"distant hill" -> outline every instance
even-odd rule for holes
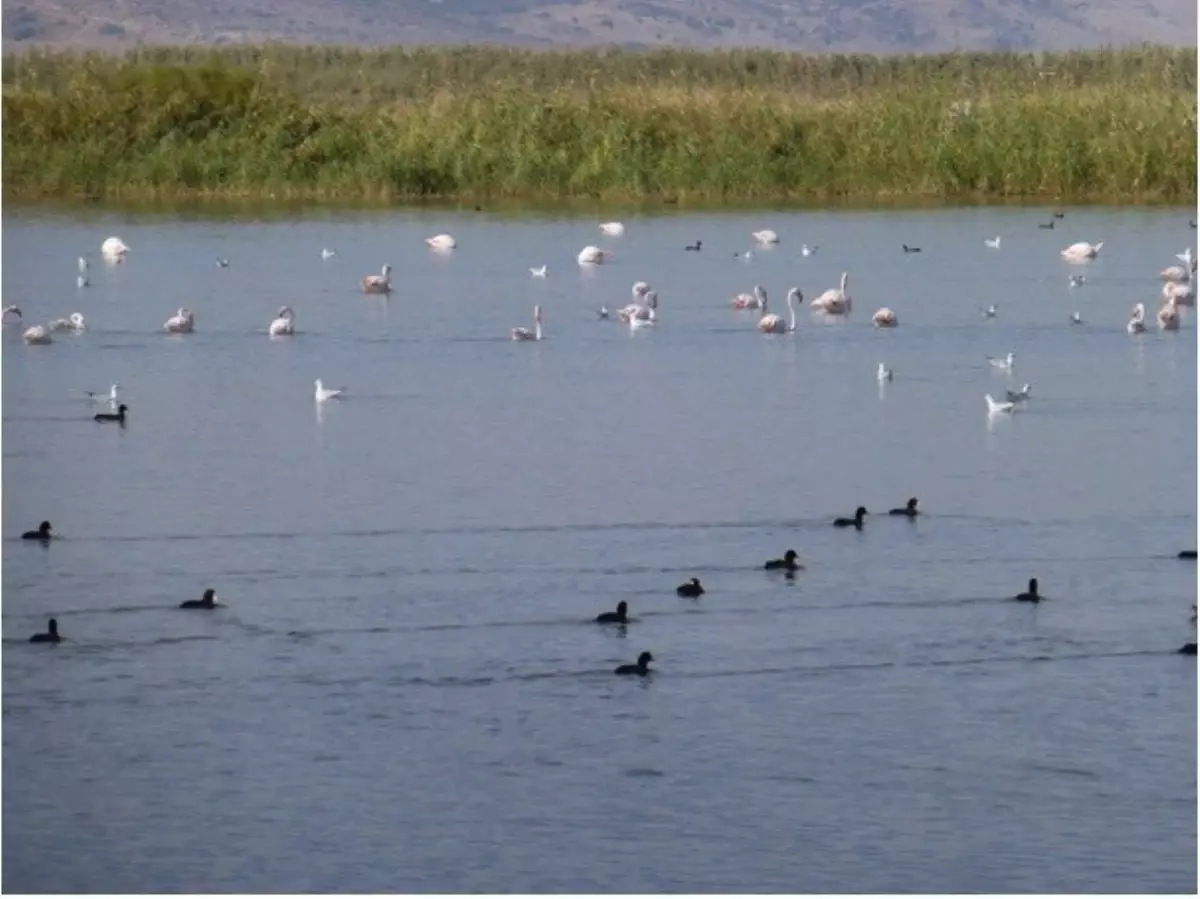
[[[1057,50],[1143,43],[1196,46],[1198,0],[558,0],[172,0],[5,0],[2,16],[3,47],[6,53],[34,46],[121,50],[139,43],[213,45],[236,43],[440,44],[493,43],[534,47],[687,45],[697,47],[758,46],[810,52],[938,52],[954,50]]]

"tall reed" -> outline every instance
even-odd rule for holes
[[[39,53],[3,59],[4,189],[7,197],[180,195],[416,198],[807,199],[894,197],[1052,197],[1194,201],[1196,188],[1196,51],[1159,48],[1063,54],[968,54],[918,57],[812,56],[759,52],[609,51],[551,53],[485,48],[354,50],[271,46],[224,49],[141,49],[123,57]]]

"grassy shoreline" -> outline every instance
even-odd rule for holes
[[[5,199],[80,198],[120,200],[386,202],[422,200],[473,203],[588,201],[601,204],[835,203],[949,201],[1196,202],[1196,51],[1152,47],[1064,54],[966,54],[914,57],[807,56],[761,52],[605,51],[548,54],[488,47],[368,51],[288,47],[240,47],[226,50],[157,48],[117,58],[49,52],[5,57],[3,69],[3,186]]]

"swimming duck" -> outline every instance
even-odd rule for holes
[[[840,528],[852,526],[861,531],[863,527],[863,519],[867,512],[865,507],[860,506],[857,509],[853,518],[840,517],[834,520],[833,525]]]
[[[912,496],[903,508],[894,508],[889,511],[889,515],[898,516],[915,517],[920,514],[918,510],[918,498]]]
[[[201,599],[197,600],[189,600],[185,601],[180,604],[180,609],[211,609],[219,607],[221,604],[218,599],[214,590],[210,588],[205,590]]]
[[[1178,553],[1178,558],[1183,559],[1197,559],[1197,550],[1183,550]]]
[[[783,558],[770,559],[764,565],[764,570],[785,570],[790,572],[798,570],[803,570],[803,566],[797,562],[798,555],[795,550],[790,549],[785,552]]]
[[[1197,644],[1194,642],[1190,642],[1185,644],[1177,651],[1179,654],[1190,655],[1197,655]]]
[[[49,521],[43,521],[37,530],[26,531],[22,535],[22,539],[29,540],[39,540],[48,541],[54,536],[53,529]]]
[[[123,425],[126,420],[127,405],[123,404],[118,405],[116,413],[98,413],[94,415],[94,420],[98,422],[117,422]]]
[[[705,591],[698,578],[693,577],[687,582],[677,587],[676,590],[677,595],[682,598],[696,598],[705,593]]]
[[[603,613],[597,616],[595,620],[598,623],[617,623],[624,624],[628,623],[627,608],[627,604],[624,600],[617,603],[616,611]]]
[[[1038,588],[1038,582],[1037,578],[1031,578],[1028,583],[1028,591],[1014,596],[1015,601],[1038,603],[1042,598],[1039,593]]]
[[[30,637],[29,642],[34,643],[40,643],[44,642],[55,643],[61,642],[61,637],[58,632],[57,620],[52,618],[48,622],[48,632],[36,634]]]
[[[634,675],[645,676],[652,673],[647,664],[654,660],[651,652],[642,652],[638,658],[636,664],[626,664],[618,666],[614,671],[615,674],[622,675]]]

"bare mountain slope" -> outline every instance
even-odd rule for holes
[[[924,52],[997,49],[1054,50],[1145,42],[1195,46],[1197,30],[1197,0],[816,0],[423,0],[7,0],[3,6],[3,39],[5,52],[32,46],[123,49],[138,43],[206,44],[276,41],[300,43],[403,44],[491,43],[564,47],[603,44],[724,47],[753,45],[813,52]]]

